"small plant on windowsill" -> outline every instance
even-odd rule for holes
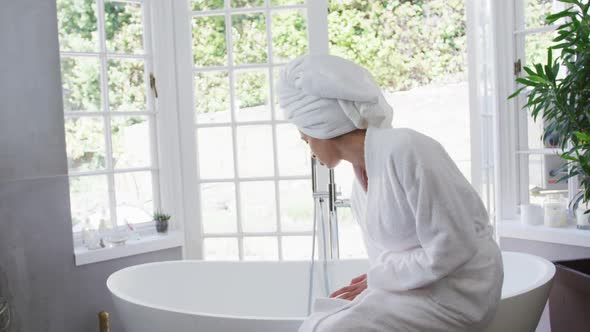
[[[548,24],[554,24],[560,20],[564,20],[556,30],[557,37],[553,39],[554,44],[548,50],[547,64],[535,64],[525,67],[526,75],[515,80],[522,85],[509,99],[528,92],[527,101],[523,108],[530,111],[535,122],[540,115],[546,124],[543,131],[543,142],[551,137],[563,151],[561,157],[566,161],[562,169],[566,173],[559,182],[579,175],[581,193],[575,196],[570,205],[575,210],[580,202],[585,206],[590,200],[590,17],[589,13],[590,5],[589,1],[569,0],[558,0],[571,5],[566,10],[547,16],[546,20]],[[561,53],[554,58],[554,51]],[[565,70],[564,74],[560,75],[560,70]],[[586,213],[590,212],[587,208]]]
[[[156,211],[155,213],[154,211],[153,217],[155,224],[157,232],[163,234],[167,233],[168,227],[168,222],[171,217],[171,216],[160,211]]]

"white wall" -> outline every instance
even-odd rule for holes
[[[7,297],[12,306],[13,322],[10,332],[22,331],[27,332],[47,331],[72,332],[97,330],[97,312],[104,309],[112,313],[112,331],[122,331],[105,283],[109,274],[126,266],[158,260],[181,259],[180,248],[77,267],[74,263],[69,204],[69,196],[61,92],[57,27],[55,1],[41,0],[0,0],[0,296]]]

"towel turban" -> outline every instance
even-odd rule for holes
[[[290,62],[281,72],[277,84],[277,91],[280,105],[287,120],[296,125],[300,131],[311,137],[319,139],[330,139],[347,133],[357,129],[365,129],[369,127],[377,127],[382,128],[391,126],[393,111],[385,99],[370,73],[364,68],[348,60],[336,56],[326,55],[304,55]]]

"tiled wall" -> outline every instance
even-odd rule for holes
[[[2,0],[0,4],[0,295],[8,298],[13,310],[13,323],[10,331],[36,332],[40,331],[73,332],[97,330],[97,311],[107,310],[112,313],[112,331],[122,331],[105,283],[109,274],[121,268],[146,262],[182,258],[179,248],[77,267],[74,263],[71,228],[61,92],[55,1],[39,0],[24,0],[14,1]]]

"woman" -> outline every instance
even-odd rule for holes
[[[309,144],[315,158],[331,169],[344,159],[352,164],[356,175],[352,198],[353,212],[362,229],[370,264],[367,273],[352,280],[349,286],[339,289],[314,307],[314,312],[300,327],[300,332],[315,331],[482,331],[493,317],[500,298],[503,275],[501,255],[492,235],[488,214],[478,195],[439,143],[429,137],[412,130],[391,128],[392,110],[368,71],[350,61],[333,56],[315,56],[305,55],[288,64],[282,72],[277,85],[279,100],[287,119],[298,127],[302,139]]]

